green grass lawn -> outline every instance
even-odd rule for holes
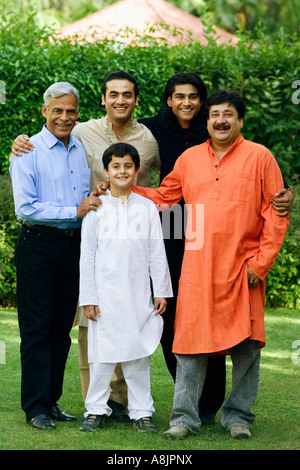
[[[72,344],[65,373],[64,392],[59,404],[67,413],[74,414],[79,420],[74,423],[57,423],[57,430],[50,432],[46,432],[33,429],[26,424],[24,414],[20,407],[20,380],[19,335],[16,312],[12,309],[0,309],[0,347],[5,344],[5,355],[0,353],[0,417],[0,450],[79,450],[136,451],[140,450],[173,451],[184,451],[187,455],[194,450],[295,450],[300,448],[300,413],[299,400],[300,378],[300,311],[290,310],[267,310],[265,315],[267,345],[262,351],[262,357],[259,393],[253,408],[256,418],[252,431],[252,438],[248,440],[233,440],[221,426],[217,414],[217,424],[213,426],[202,426],[197,436],[191,437],[183,441],[169,441],[162,438],[162,432],[167,429],[172,405],[174,385],[166,368],[160,346],[152,357],[152,390],[156,411],[153,420],[160,430],[155,436],[139,433],[129,424],[122,424],[109,421],[103,430],[92,433],[79,432],[79,424],[85,407],[82,401],[78,368],[77,339],[77,328],[72,329]],[[227,358],[227,394],[230,390],[231,378],[231,362]],[[107,457],[114,456],[114,452],[108,452]]]

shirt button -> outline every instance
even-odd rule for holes
[[[216,169],[218,165],[216,163],[215,167]]]
[[[76,190],[76,187],[73,187],[73,190]]]
[[[220,178],[216,178],[216,181],[220,180],[218,179]]]

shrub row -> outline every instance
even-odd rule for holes
[[[241,37],[239,47],[218,47],[211,38],[205,48],[196,42],[169,48],[165,43],[158,44],[149,38],[147,47],[126,47],[115,41],[88,43],[71,43],[67,40],[53,41],[54,33],[37,27],[35,23],[35,12],[31,13],[26,23],[16,23],[14,16],[0,0],[1,11],[0,18],[0,180],[0,305],[13,305],[15,300],[15,270],[13,262],[14,248],[18,232],[18,223],[15,218],[9,177],[7,173],[8,157],[14,137],[20,133],[34,134],[39,131],[44,121],[40,113],[43,91],[55,81],[66,80],[74,84],[81,93],[80,121],[101,117],[106,111],[101,105],[101,85],[106,74],[113,70],[124,69],[133,74],[139,83],[141,92],[138,107],[135,111],[135,117],[152,116],[161,106],[165,83],[171,75],[180,71],[193,71],[199,74],[207,85],[209,93],[219,88],[235,88],[243,94],[247,105],[247,111],[243,134],[247,138],[266,145],[274,154],[286,179],[300,197],[300,190],[296,183],[300,172],[299,149],[300,96],[297,90],[298,80],[299,45],[290,38],[278,36],[276,43],[270,44],[263,34],[255,43],[248,37]],[[300,260],[299,247],[300,237],[299,204],[296,198],[290,230],[278,259],[268,279],[268,305],[300,308]]]
[[[291,178],[300,171],[299,151],[300,145],[299,125],[300,117],[300,77],[297,72],[299,63],[299,45],[294,39],[279,35],[276,43],[270,43],[263,33],[254,43],[251,38],[242,36],[238,47],[218,47],[214,40],[210,39],[205,48],[197,42],[171,47],[148,38],[148,47],[125,47],[116,41],[109,41],[90,43],[72,43],[68,40],[53,41],[54,33],[35,26],[35,12],[31,14],[26,22],[15,24],[15,19],[0,0],[2,11],[0,15],[0,79],[5,88],[5,103],[0,104],[0,161],[3,173],[7,168],[7,159],[13,138],[19,133],[33,134],[39,131],[44,121],[40,112],[43,92],[53,81],[64,80],[72,82],[78,89],[81,95],[80,117],[81,121],[102,116],[105,111],[101,104],[101,84],[106,74],[113,70],[124,69],[135,76],[141,89],[140,104],[135,113],[136,117],[152,116],[161,106],[165,83],[171,75],[180,71],[193,71],[199,74],[207,85],[209,93],[219,88],[229,87],[238,89],[243,95],[247,104],[246,122],[243,131],[245,137],[265,145],[275,154],[285,178]]]

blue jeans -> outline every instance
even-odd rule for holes
[[[257,395],[259,379],[260,359],[260,346],[258,342],[247,339],[230,349],[230,353],[233,366],[232,373],[232,387],[231,392],[222,407],[221,412],[221,424],[227,429],[236,424],[242,424],[249,428],[253,423],[255,416],[250,409]],[[201,425],[201,423],[198,413],[198,405],[201,395],[205,379],[208,359],[208,354],[184,355],[176,354],[177,363],[177,367],[173,408],[170,420],[170,426],[179,425],[185,426],[192,432],[196,432]]]

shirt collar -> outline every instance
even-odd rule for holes
[[[137,123],[138,122],[137,119],[132,119],[128,121],[124,127],[124,129],[134,127]],[[104,118],[104,122],[107,128],[112,129],[112,123],[107,119],[107,115],[105,115]]]
[[[42,129],[42,136],[45,142],[49,149],[53,148],[56,144],[60,144],[64,145],[56,136],[47,129],[46,125],[45,123]],[[69,138],[69,142],[68,149],[72,148],[74,145],[78,145],[77,142],[74,137],[70,134]]]
[[[129,195],[125,201],[121,198],[123,197],[118,197],[112,196],[110,189],[107,189],[107,195],[103,197],[108,197],[114,204],[119,205],[127,205],[130,200],[131,200],[134,193],[132,191]]]

